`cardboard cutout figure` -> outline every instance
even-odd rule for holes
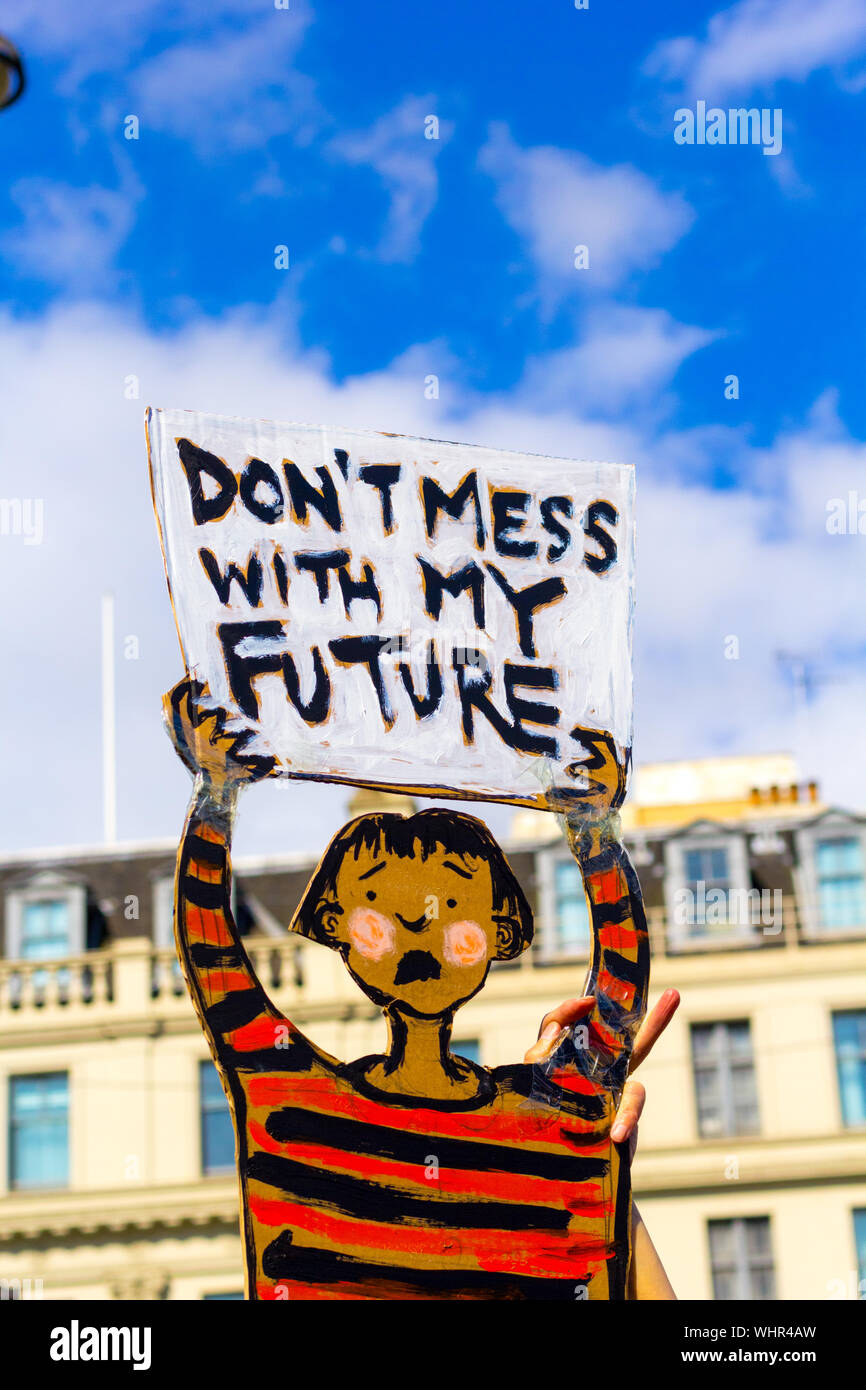
[[[542,795],[511,791],[502,767],[463,775],[450,748],[452,792],[534,801],[560,812],[590,903],[593,945],[586,991],[597,997],[593,1013],[544,1066],[522,1064],[489,1070],[450,1052],[454,1012],[483,987],[492,962],[514,960],[532,941],[534,920],[525,895],[486,825],[474,817],[436,806],[408,817],[384,812],[355,818],[333,837],[295,913],[291,929],[339,953],[359,988],[382,1009],[388,1025],[387,1052],[345,1063],[323,1052],[274,1007],[253,972],[230,911],[230,846],[238,789],[267,775],[352,777],[352,750],[337,726],[306,762],[275,701],[267,705],[266,686],[283,683],[282,699],[304,720],[285,673],[300,656],[283,645],[300,618],[300,599],[283,617],[283,632],[231,634],[220,668],[188,660],[195,625],[187,608],[179,623],[190,676],[166,698],[166,721],[176,749],[195,776],[195,789],[179,853],[176,884],[176,941],[188,986],[230,1101],[236,1133],[248,1297],[255,1299],[623,1299],[630,1255],[630,1190],[627,1147],[612,1144],[610,1131],[649,984],[648,941],[637,879],[617,836],[616,810],[625,795],[628,753],[611,733],[572,722],[575,714],[516,697],[512,681],[507,726],[488,717],[495,705],[467,704],[458,662],[451,691],[459,709],[483,710],[507,757],[519,752],[529,724],[568,725],[567,748],[547,748],[548,788]],[[553,601],[550,586],[516,626],[522,686],[559,690],[571,655],[559,653],[560,668],[529,665],[542,638],[538,612]],[[173,469],[190,461],[186,435],[175,437],[175,453],[159,444],[155,481],[163,538],[178,523],[165,506]],[[202,556],[168,543],[166,555],[175,607]],[[419,716],[450,733],[443,680],[441,698]],[[381,559],[364,579],[382,620]],[[489,646],[479,697],[499,692]],[[356,781],[371,783],[370,746],[360,745]],[[253,677],[232,680],[232,661],[262,660]],[[294,549],[293,593],[311,553]],[[453,543],[449,554],[458,574],[474,562]],[[558,492],[559,516],[580,515],[571,497]],[[415,453],[420,442],[389,439],[390,452]],[[561,590],[581,589],[581,577],[565,566]],[[187,503],[193,517],[207,497],[191,488]],[[407,768],[401,785],[430,783]],[[394,727],[377,701],[384,738]],[[425,477],[435,477],[435,460],[423,458]],[[354,483],[347,449],[343,482]],[[468,545],[484,550],[479,526]],[[358,641],[351,629],[329,642]],[[220,522],[213,509],[196,525]],[[383,744],[382,759],[398,755]]]

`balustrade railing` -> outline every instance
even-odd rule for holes
[[[0,960],[0,1026],[13,1028],[30,1019],[110,1012],[144,1014],[186,1007],[186,987],[173,947],[154,948],[146,938],[124,938],[99,949],[78,956],[54,960]],[[866,939],[866,925],[835,930],[817,925],[815,914],[803,914],[794,896],[785,896],[770,917],[753,914],[744,920],[694,922],[673,920],[662,908],[649,909],[647,916],[654,958],[697,956],[742,950],[800,948]],[[288,935],[285,940],[257,934],[244,939],[244,946],[261,983],[274,998],[293,999],[315,1008],[353,998],[353,987],[336,955]],[[586,957],[551,957],[535,949],[519,963],[520,970],[555,965],[584,964]]]

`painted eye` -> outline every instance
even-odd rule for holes
[[[376,892],[372,890],[367,890],[366,896],[369,901],[374,901],[376,898]]]
[[[447,901],[447,905],[449,909],[454,909],[457,905],[457,901],[450,897]]]

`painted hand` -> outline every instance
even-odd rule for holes
[[[275,759],[242,754],[244,749],[254,735],[252,730],[236,729],[232,732],[225,730],[226,716],[224,709],[207,709],[203,702],[208,693],[207,685],[184,679],[163,697],[164,722],[177,754],[194,776],[200,776],[208,788],[215,792],[222,792],[265,776],[273,767]]]
[[[570,797],[569,812],[583,818],[602,819],[619,808],[625,796],[629,758],[629,750],[620,750],[611,734],[575,725],[571,732],[572,739],[585,750],[585,755],[572,762],[566,770],[576,785]]]
[[[629,1072],[610,1137],[616,1142],[630,1141],[630,1156],[633,1157],[637,1142],[637,1125],[646,1100],[645,1087],[631,1075],[647,1056],[670,1022],[680,1003],[680,995],[676,989],[667,989],[661,996],[654,1007],[646,1016],[637,1034],[631,1056]],[[544,1062],[556,1050],[567,1028],[590,1013],[595,1003],[593,995],[569,1000],[544,1016],[539,1032],[538,1041],[526,1052],[524,1060],[528,1063]]]

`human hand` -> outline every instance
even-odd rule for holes
[[[630,1060],[629,1072],[611,1132],[611,1138],[616,1142],[630,1141],[630,1158],[633,1157],[637,1142],[637,1125],[646,1100],[646,1091],[641,1082],[634,1080],[632,1074],[646,1058],[672,1019],[680,1003],[680,995],[676,989],[667,989],[661,996],[654,1007],[645,1017],[635,1038]],[[524,1059],[528,1063],[541,1063],[554,1054],[568,1028],[591,1012],[596,1002],[593,995],[568,1000],[545,1015],[540,1026],[538,1040],[527,1052]]]

